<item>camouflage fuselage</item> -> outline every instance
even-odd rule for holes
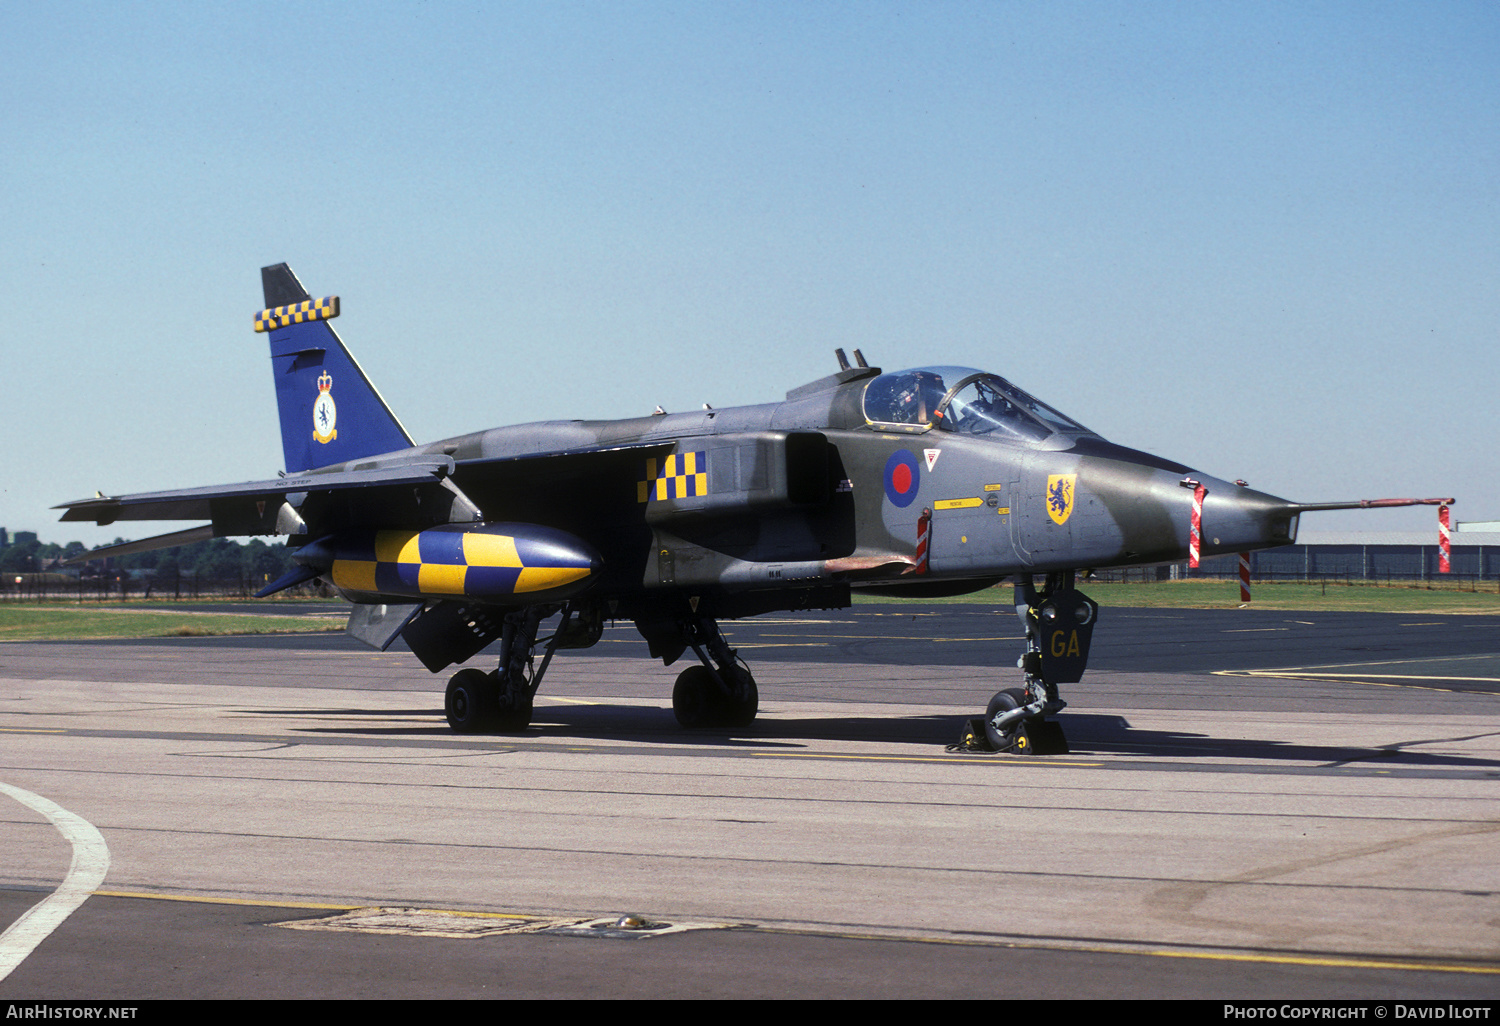
[[[1295,517],[1285,501],[1107,441],[1089,433],[1054,433],[1038,442],[970,435],[935,426],[867,422],[861,400],[870,376],[839,383],[838,374],[781,403],[611,421],[552,421],[492,429],[324,470],[355,470],[418,455],[453,459],[452,481],[482,512],[484,520],[545,524],[577,536],[599,551],[605,565],[592,590],[597,596],[623,599],[649,592],[717,593],[790,591],[818,586],[972,588],[1018,573],[1141,565],[1184,559],[1193,495],[1184,478],[1205,485],[1203,555],[1285,545],[1295,537]],[[918,566],[919,526],[925,511],[931,516],[928,560]],[[425,526],[415,511],[408,528]],[[379,526],[392,527],[389,507]]]

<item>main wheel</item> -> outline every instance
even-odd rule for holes
[[[489,726],[495,705],[494,679],[489,674],[474,668],[466,668],[453,675],[448,683],[445,696],[445,712],[450,727],[458,733],[479,733]]]
[[[687,728],[698,728],[718,725],[723,715],[722,708],[724,701],[717,684],[706,666],[699,664],[685,668],[678,676],[673,691],[673,712],[680,725]]]
[[[673,711],[680,725],[690,728],[711,727],[744,727],[752,724],[758,712],[758,689],[751,673],[738,664],[728,670],[730,684],[738,692],[734,697],[726,696],[708,668],[700,664],[685,668],[677,679],[673,693]]]
[[[508,702],[496,684],[496,710],[492,720],[493,728],[501,732],[517,732],[525,730],[530,724],[533,714],[533,697],[529,694],[512,696]]]
[[[1012,750],[1019,754],[1030,754],[1031,742],[1023,720],[1011,723],[1003,733],[992,726],[996,715],[1020,708],[1030,703],[1030,696],[1026,690],[1018,688],[1009,688],[997,692],[988,703],[984,721],[986,737],[991,747],[998,752]]]
[[[758,689],[752,674],[744,667],[735,664],[730,670],[730,678],[727,682],[736,690],[736,696],[724,700],[725,725],[738,728],[746,727],[753,723],[758,712]]]

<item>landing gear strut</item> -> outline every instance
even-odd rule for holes
[[[1098,604],[1074,588],[1074,571],[1047,573],[1044,587],[1038,591],[1033,575],[1023,575],[1015,584],[1015,606],[1026,630],[1026,650],[1018,664],[1026,673],[1026,688],[1007,688],[996,693],[988,705],[983,722],[984,735],[990,749],[1021,754],[1066,754],[1069,749],[1060,724],[1045,717],[1061,710],[1067,704],[1059,696],[1058,683],[1077,683],[1085,670]]]
[[[752,674],[728,646],[713,619],[695,616],[682,622],[682,634],[699,658],[701,665],[687,667],[677,678],[673,692],[673,712],[682,727],[744,727],[753,722],[758,711],[758,690]]]
[[[498,669],[487,673],[472,667],[460,670],[449,680],[445,698],[445,711],[450,727],[459,733],[514,732],[525,730],[531,722],[534,696],[560,639],[563,647],[585,647],[597,638],[599,624],[585,622],[586,617],[574,620],[572,607],[567,608],[556,632],[546,642],[546,649],[540,667],[533,664],[539,624],[558,610],[557,606],[536,605],[506,613],[503,619]],[[580,643],[580,636],[592,634]]]

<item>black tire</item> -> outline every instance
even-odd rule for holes
[[[992,723],[996,715],[1019,708],[1030,703],[1030,696],[1026,690],[1018,688],[1008,688],[997,692],[988,703],[984,721],[986,738],[993,750],[1000,751],[1015,751],[1019,754],[1029,754],[1031,743],[1023,721],[1012,724],[1003,734],[995,729]]]
[[[707,668],[700,664],[687,667],[678,675],[673,692],[673,710],[678,723],[683,727],[691,729],[718,725],[723,715],[722,708],[723,702],[718,686]]]
[[[453,675],[448,684],[445,696],[445,712],[450,727],[457,733],[478,733],[487,729],[494,712],[495,700],[494,680],[489,674],[474,668],[466,668]]]
[[[509,704],[497,699],[497,710],[492,720],[493,729],[499,732],[519,732],[529,728],[533,715],[533,696],[527,695],[517,699],[514,704]]]
[[[730,671],[731,677],[728,681],[737,693],[736,697],[729,698],[725,703],[725,725],[734,728],[742,728],[750,726],[754,721],[758,712],[758,689],[753,676],[748,669],[736,664]]]
[[[673,711],[680,725],[689,728],[743,728],[753,723],[758,711],[758,689],[752,673],[737,664],[727,671],[731,676],[729,682],[739,694],[734,697],[726,696],[708,668],[700,664],[684,669],[677,679],[673,693]]]

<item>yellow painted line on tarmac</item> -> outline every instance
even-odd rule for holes
[[[1309,669],[1304,670],[1292,669],[1281,670],[1225,670],[1213,671],[1213,675],[1236,676],[1252,676],[1276,678],[1303,677],[1310,676],[1318,678],[1354,679],[1373,676],[1399,680],[1476,681],[1483,682],[1500,683],[1500,678],[1439,675],[1388,674],[1376,672],[1358,674],[1354,673],[1338,673]]]
[[[1001,764],[1015,766],[1035,766],[1085,768],[1101,768],[1105,763],[1043,761],[1040,757],[1009,758],[992,756],[984,758],[850,755],[807,753],[751,752],[754,757],[873,762],[903,762],[951,764],[957,763],[976,764]]]
[[[1397,681],[1454,681],[1500,683],[1500,678],[1492,677],[1440,675],[1387,674],[1376,671],[1361,673],[1333,673],[1310,668],[1306,669],[1258,670],[1227,670],[1213,671],[1213,675],[1236,676],[1248,676],[1278,679],[1308,679],[1349,681],[1387,686],[1408,686],[1359,679],[1372,676]]]
[[[94,896],[226,905],[310,909],[340,911],[347,911],[366,906],[355,905],[278,901],[266,899],[242,899],[207,896],[166,894],[162,893],[103,890],[95,890]]]
[[[1434,656],[1402,659],[1366,660],[1355,662],[1345,662],[1334,664],[1315,664],[1299,666],[1267,668],[1253,672],[1280,672],[1322,670],[1330,670],[1351,667],[1362,668],[1368,671],[1370,667],[1406,664],[1408,663],[1423,664],[1473,660],[1487,658],[1490,653],[1448,656]],[[1246,671],[1214,671],[1222,673],[1248,672]]]
[[[907,640],[927,642],[1009,642],[1023,640],[1022,635],[995,637],[964,637],[934,638],[930,636],[859,635],[815,635],[817,641],[804,643],[808,645],[819,644],[837,640],[855,640],[888,641]],[[638,644],[641,639],[635,638],[602,638],[599,643]],[[807,635],[792,635],[764,634],[763,637],[804,637]],[[758,643],[748,641],[735,647],[753,647]],[[728,633],[732,636],[733,628]]]
[[[1500,678],[1494,677],[1415,675],[1373,673],[1367,674],[1323,673],[1319,672],[1318,677],[1341,678],[1351,678],[1365,676],[1376,676],[1399,680],[1429,680],[1466,681],[1500,683]]]
[[[1300,672],[1274,671],[1246,671],[1224,670],[1213,671],[1213,675],[1245,677],[1250,678],[1292,680],[1315,682],[1357,683],[1367,686],[1401,688],[1449,693],[1464,693],[1456,689],[1417,684],[1366,680],[1359,678],[1365,675],[1319,673],[1314,671]],[[1470,678],[1434,677],[1417,679],[1446,680],[1493,680],[1493,678]]]
[[[0,727],[0,732],[13,733],[41,733],[60,734],[66,732],[66,728],[22,728]]]
[[[1115,945],[1078,945],[1063,943],[1046,943],[1024,940],[954,937],[912,936],[892,933],[816,930],[782,926],[756,928],[761,932],[789,935],[816,935],[849,939],[980,947],[1002,947],[1013,949],[1116,954],[1133,956],[1327,967],[1498,975],[1500,967],[1418,962],[1330,955],[1297,955],[1289,954],[1204,952],[1144,947],[1127,943]]]
[[[1177,958],[1274,964],[1286,964],[1324,967],[1443,972],[1500,975],[1500,967],[1472,966],[1457,964],[1435,964],[1337,956],[1309,956],[1186,952],[1167,950],[1152,950],[1145,953],[1154,957]]]
[[[254,907],[289,908],[334,911],[350,911],[358,909],[376,907],[369,904],[340,904],[280,901],[276,900],[228,898],[202,895],[179,895],[162,893],[96,890],[94,896]],[[527,920],[536,919],[537,915],[447,910],[427,910],[439,911],[444,914],[464,917]]]
[[[735,648],[748,650],[755,649],[794,647],[826,647],[831,641],[844,640],[904,640],[929,641],[938,643],[947,642],[1011,642],[1024,640],[1020,637],[1010,638],[899,638],[886,637],[863,639],[829,636],[821,640],[806,642],[745,642],[735,645]]]
[[[815,636],[819,642],[834,640],[861,640],[884,641],[906,640],[936,642],[995,642],[1024,640],[1022,636],[988,637],[962,637],[934,638],[930,636],[861,635],[841,635],[830,634]],[[802,637],[806,635],[765,634],[764,637]],[[746,642],[744,648],[756,643]]]

